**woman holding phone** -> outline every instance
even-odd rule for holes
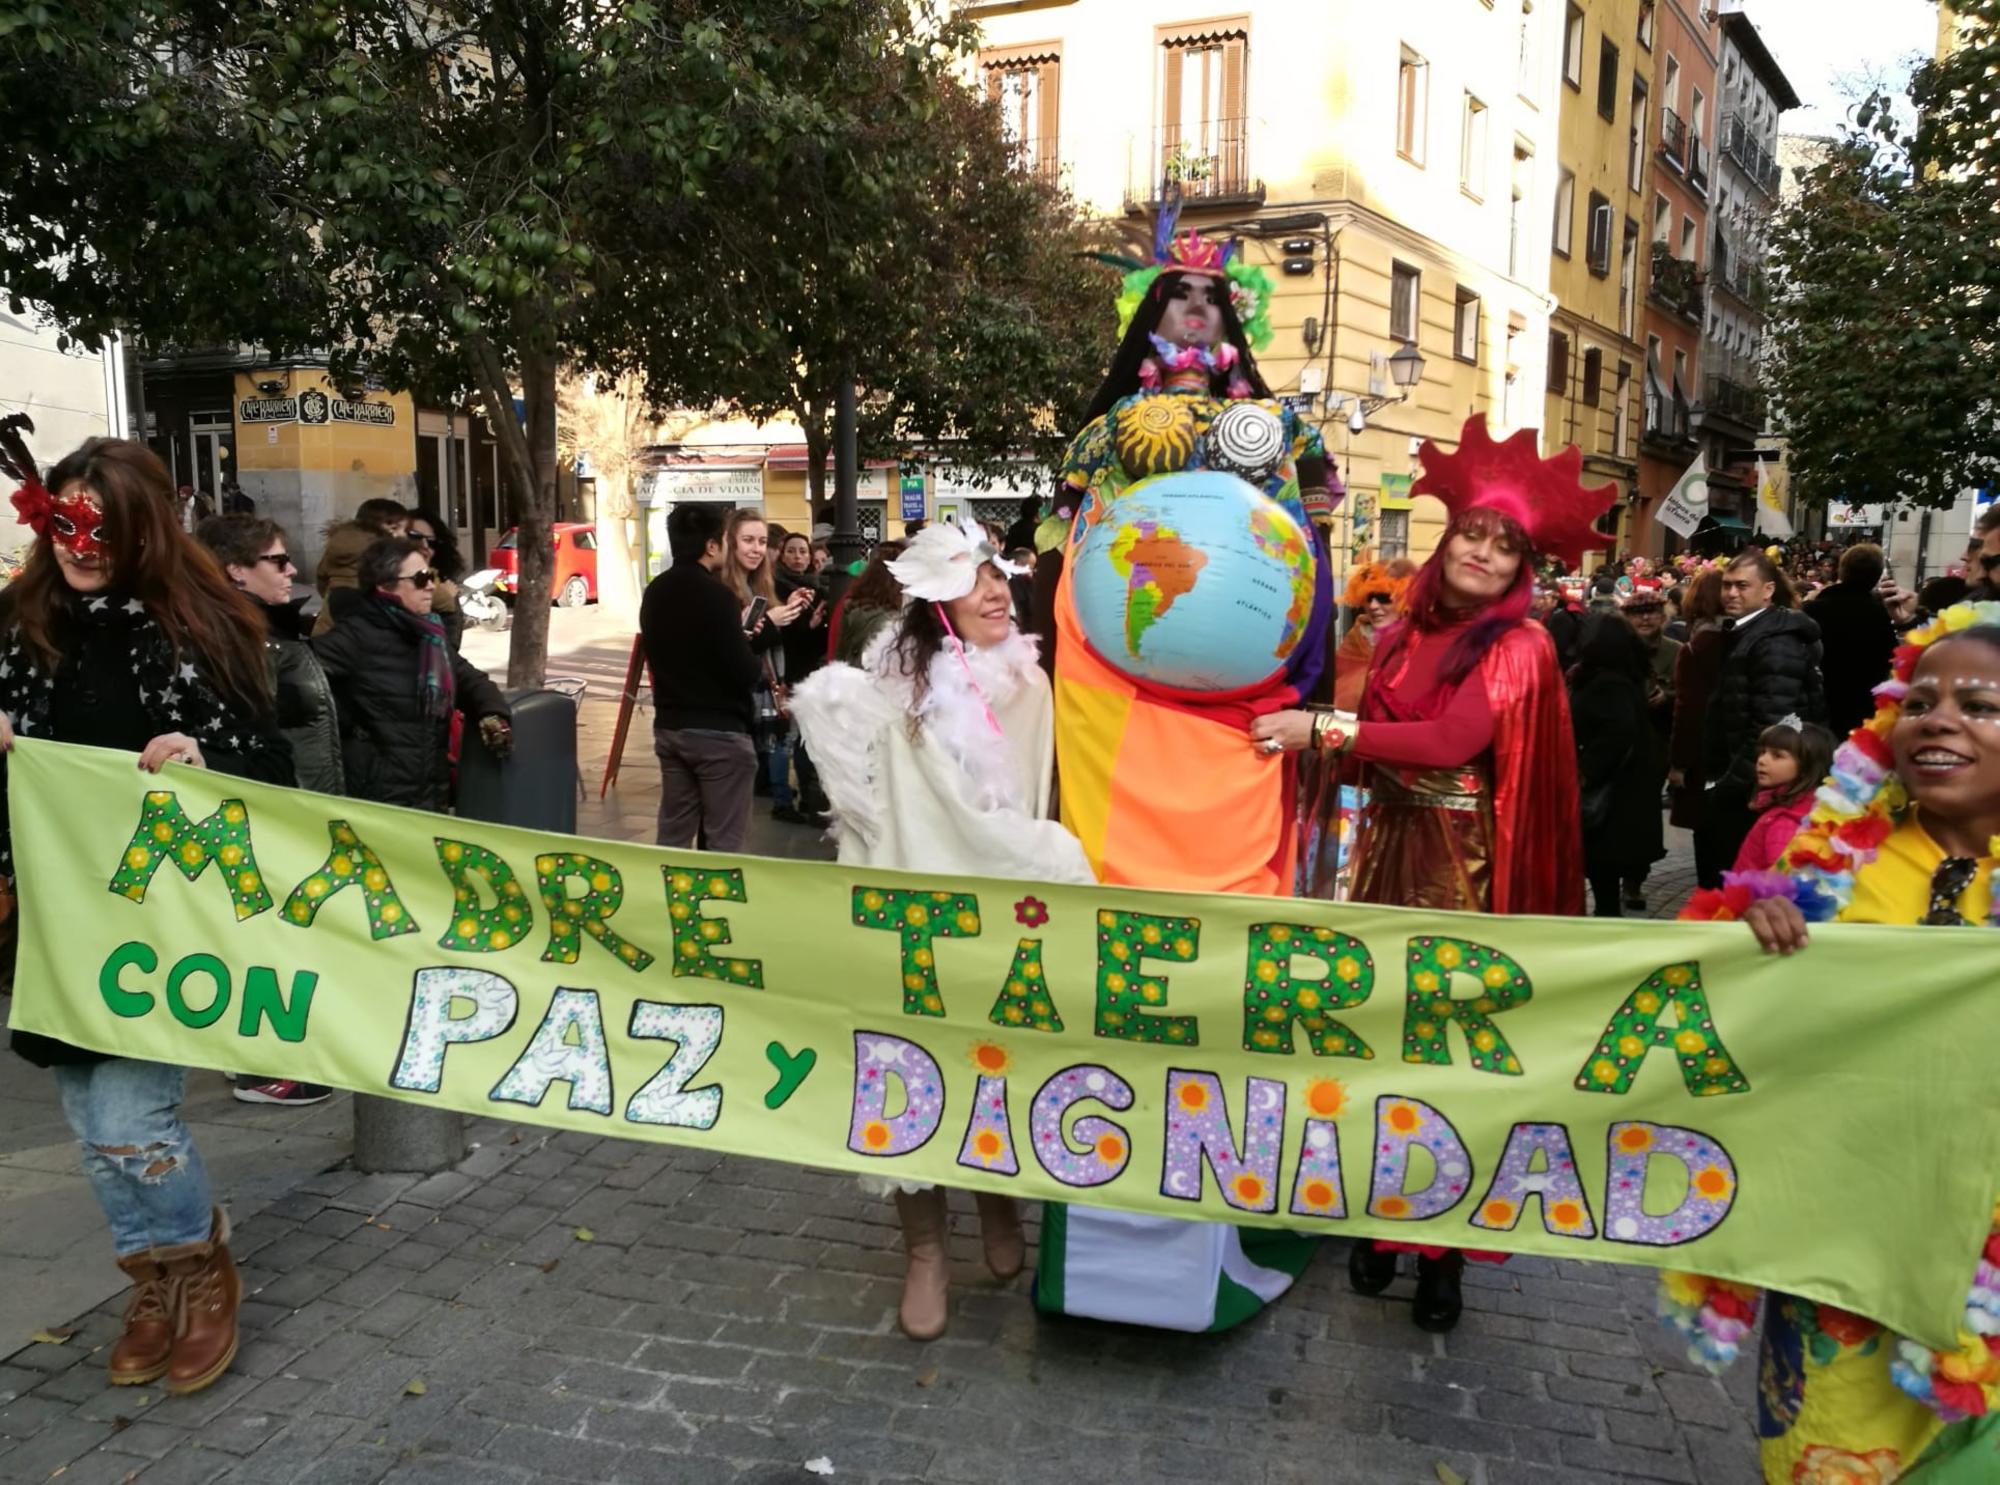
[[[725,533],[725,562],[721,575],[742,606],[745,631],[760,662],[761,678],[752,695],[756,721],[753,737],[758,755],[757,793],[774,796],[774,817],[797,816],[790,780],[790,720],[779,704],[785,664],[784,630],[809,616],[810,591],[796,590],[782,599],[778,592],[768,524],[756,509],[740,508],[731,514]]]

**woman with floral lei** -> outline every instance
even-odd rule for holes
[[[288,784],[293,782],[290,751],[278,733],[266,665],[263,616],[178,524],[170,476],[155,454],[134,441],[91,439],[55,466],[44,485],[13,427],[0,426],[1,463],[21,484],[12,501],[37,537],[21,576],[0,594],[0,754],[19,736],[123,750],[149,775],[170,763]],[[162,1384],[173,1394],[199,1391],[220,1377],[236,1353],[240,1284],[227,1247],[228,1227],[189,1131],[179,1116],[185,1069],[98,1054],[17,1032],[14,1051],[54,1071],[66,1117],[81,1145],[84,1168],[107,1219],[120,1267],[134,1283],[121,1336],[107,1358],[112,1385]],[[12,877],[11,844],[0,812],[0,876]],[[31,877],[18,884],[25,899],[37,890]]]
[[[1994,873],[2000,854],[2000,602],[1979,602],[1949,609],[1897,650],[1892,678],[1876,689],[1877,711],[1840,748],[1816,806],[1772,873],[1725,874],[1724,887],[1696,892],[1682,918],[1744,920],[1768,953],[1807,952],[1811,923],[1825,921],[2000,928]],[[1993,1232],[1982,1253],[1966,1255],[1973,1281],[1957,1350],[1938,1353],[1833,1307],[1773,1292],[1764,1305],[1759,1418],[1766,1481],[1971,1484],[2000,1476],[2000,1206],[1996,1203]],[[1691,1343],[1691,1355],[1719,1372],[1732,1360],[1756,1319],[1757,1291],[1724,1281],[1673,1272],[1663,1279],[1662,1313]]]
[[[1008,566],[979,529],[941,520],[925,527],[887,567],[903,591],[902,613],[870,641],[858,667],[835,661],[814,672],[794,692],[793,710],[831,802],[840,862],[898,870],[1085,883],[1093,879],[1076,840],[1051,818],[1053,778],[1050,689],[1033,640],[1014,629]],[[948,1313],[946,1193],[941,1187],[868,1178],[863,1183],[878,1194],[893,1194],[902,1223],[907,1265],[898,1323],[913,1340],[931,1340],[945,1331]],[[1025,1243],[1015,1202],[1003,1194],[976,1194],[987,1266],[997,1279],[1012,1279],[1025,1262]],[[1025,1021],[1047,1026],[1053,1007],[1024,993],[1019,1003]],[[1015,914],[1024,925],[1042,921],[1044,905],[1025,896]],[[982,1042],[976,1055],[1005,1059],[1004,1048]]]
[[[1612,501],[1613,487],[1581,488],[1581,453],[1573,446],[1544,463],[1531,430],[1495,444],[1480,413],[1465,423],[1458,452],[1447,456],[1433,441],[1422,447],[1423,474],[1412,492],[1439,497],[1451,515],[1445,539],[1411,584],[1404,601],[1405,618],[1379,640],[1356,722],[1347,724],[1330,711],[1284,711],[1258,720],[1251,730],[1257,746],[1350,755],[1365,765],[1361,780],[1369,792],[1354,846],[1352,900],[1407,907],[1516,914],[1578,914],[1584,908],[1578,774],[1569,710],[1553,642],[1529,615],[1537,554],[1576,563],[1599,538],[1591,524]],[[1451,1330],[1461,1314],[1461,1253],[1420,1247],[1413,1319],[1427,1331]],[[1350,1252],[1350,1281],[1361,1293],[1379,1294],[1393,1282],[1401,1245],[1360,1240]]]

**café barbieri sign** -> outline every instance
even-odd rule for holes
[[[240,399],[237,419],[244,423],[270,423],[295,422],[309,426],[337,423],[354,423],[378,426],[394,426],[395,412],[392,404],[332,397],[314,388],[296,397],[256,397]]]
[[[239,1068],[555,1127],[1162,1215],[1690,1269],[1798,1292],[1949,1346],[2000,1170],[2000,1101],[1991,1096],[1991,947],[1986,933],[1822,925],[1802,958],[1762,956],[1743,925],[1494,917],[1279,899],[934,876],[560,837],[256,784],[174,765],[150,779],[123,753],[22,740],[7,768],[23,927],[12,1025],[97,1050],[172,1063]]]

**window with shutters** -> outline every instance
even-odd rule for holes
[[[1608,121],[1614,121],[1619,88],[1620,48],[1607,37],[1601,41],[1597,107],[1600,116]]]
[[[1553,228],[1553,251],[1564,258],[1571,257],[1573,237],[1575,178],[1574,172],[1562,166],[1555,195],[1555,212]]]
[[[1648,85],[1635,73],[1631,93],[1630,146],[1628,165],[1628,188],[1634,191],[1642,190],[1644,178]]]
[[[1418,339],[1421,275],[1418,269],[1396,261],[1392,266],[1390,306],[1390,339],[1413,343]]]
[[[1656,0],[1640,0],[1640,6],[1637,30],[1637,39],[1640,46],[1650,51],[1653,47],[1656,27]]]
[[[1247,84],[1248,20],[1238,19],[1190,28],[1164,28],[1159,33],[1161,92],[1158,149],[1161,182],[1176,181],[1186,199],[1209,199],[1242,195],[1252,190],[1248,153]]]
[[[1472,290],[1460,285],[1456,292],[1454,331],[1454,354],[1459,360],[1476,365],[1478,361],[1481,315],[1479,296]]]
[[[1397,150],[1402,157],[1420,166],[1424,164],[1427,124],[1428,63],[1407,46],[1402,48],[1400,57],[1397,102]]]
[[[1632,370],[1629,363],[1621,361],[1617,367],[1615,397],[1613,416],[1613,453],[1619,457],[1629,456],[1630,418],[1628,408]]]
[[[1563,78],[1573,88],[1581,90],[1585,43],[1585,14],[1576,3],[1570,3],[1567,10],[1563,62]]]
[[[1486,189],[1488,144],[1487,133],[1488,107],[1471,93],[1465,93],[1462,119],[1460,184],[1463,191],[1476,199],[1483,199]]]
[[[1058,169],[1058,140],[1060,61],[1059,46],[1052,44],[991,50],[981,53],[980,63],[987,97],[998,105],[1002,134],[1012,148],[1015,162],[1023,170],[1051,179]]]
[[[1587,265],[1592,274],[1603,278],[1610,274],[1614,223],[1614,211],[1608,199],[1599,192],[1591,191],[1588,200],[1587,235]]]
[[[1567,392],[1569,376],[1569,337],[1564,332],[1551,330],[1549,345],[1547,390],[1552,393],[1561,394]]]
[[[1601,394],[1603,354],[1601,349],[1593,347],[1586,349],[1583,359],[1583,383],[1582,398],[1584,403],[1593,408],[1598,406]]]

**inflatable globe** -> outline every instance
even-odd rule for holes
[[[1104,661],[1142,683],[1191,692],[1230,692],[1259,685],[1284,667],[1310,619],[1314,594],[1314,557],[1311,539],[1290,514],[1237,475],[1213,470],[1177,472],[1143,480],[1090,509],[1067,573],[1081,634]]]

